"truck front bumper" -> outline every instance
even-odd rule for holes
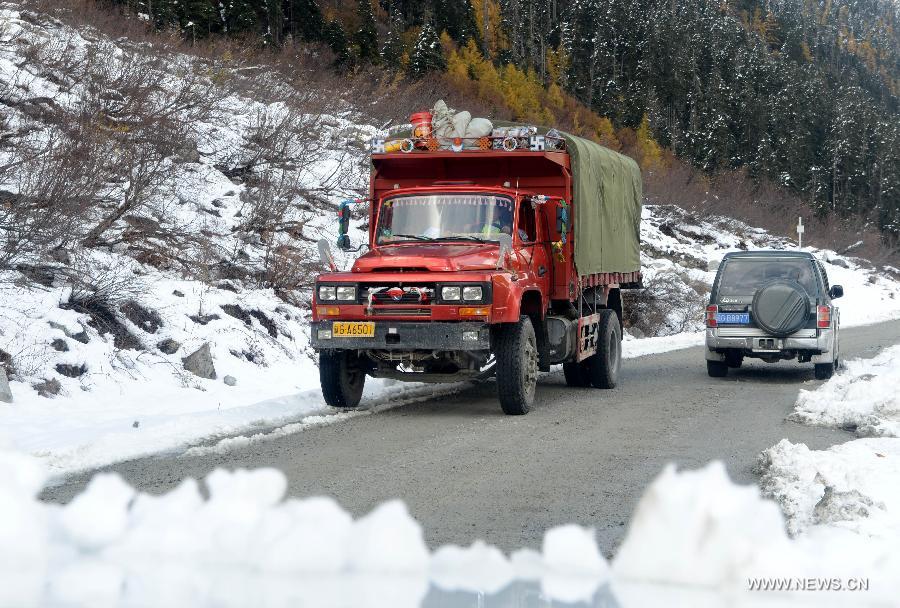
[[[760,339],[774,339],[758,329],[747,331],[747,335],[725,335],[719,329],[707,328],[706,333],[706,360],[724,361],[726,349],[735,349],[750,353],[757,353],[761,355],[771,352],[798,351],[812,352],[812,361],[816,362],[833,360],[834,333],[832,329],[812,330],[802,330],[793,335],[782,338],[774,338],[775,344],[775,349],[769,350],[760,347]]]
[[[490,350],[490,329],[488,324],[481,322],[425,322],[375,321],[374,337],[323,337],[329,332],[333,335],[333,321],[320,321],[311,323],[311,344],[315,350],[395,350],[399,351],[420,350],[465,351]]]

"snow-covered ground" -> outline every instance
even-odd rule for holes
[[[846,539],[834,533],[789,539],[777,504],[761,498],[756,488],[733,485],[720,462],[695,471],[677,471],[669,465],[648,488],[632,517],[626,538],[610,564],[599,551],[593,529],[568,524],[546,531],[541,550],[521,549],[508,555],[481,540],[464,547],[443,546],[430,553],[421,528],[400,501],[386,502],[356,521],[331,498],[285,499],[286,479],[277,469],[214,471],[203,482],[209,493],[205,498],[196,480],[187,480],[166,495],[152,496],[136,492],[114,474],[97,475],[83,492],[66,506],[50,505],[35,498],[47,475],[38,461],[22,454],[0,452],[0,606],[132,606],[165,605],[230,606],[421,606],[429,591],[474,593],[483,600],[517,584],[537,585],[539,599],[566,603],[591,602],[601,595],[615,597],[615,605],[771,605],[770,601],[804,600],[817,605],[854,601],[856,605],[885,605],[900,592],[896,545],[865,546],[861,536]],[[749,591],[751,581],[763,577],[797,581],[810,577],[839,579],[845,587],[865,580],[866,594],[761,593]]]
[[[787,518],[788,530],[803,542],[819,542],[830,547],[839,547],[865,565],[891,564],[894,580],[900,579],[900,434],[900,347],[895,346],[870,359],[857,359],[846,362],[846,369],[814,390],[801,391],[790,420],[806,424],[828,426],[856,432],[863,437],[822,450],[811,450],[805,445],[783,440],[760,455],[759,466],[762,492],[779,504]]]

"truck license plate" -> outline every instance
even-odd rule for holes
[[[332,330],[334,338],[342,337],[373,338],[375,333],[375,326],[374,322],[339,322],[335,321]]]
[[[750,318],[749,313],[725,313],[719,312],[717,315],[717,320],[718,324],[750,324]]]

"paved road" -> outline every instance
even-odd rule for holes
[[[706,376],[702,349],[694,348],[624,361],[620,388],[610,391],[567,388],[560,372],[542,378],[533,411],[525,417],[505,417],[495,399],[493,383],[482,383],[453,396],[405,406],[326,427],[253,444],[226,454],[191,458],[144,459],[110,467],[146,492],[162,492],[187,476],[202,477],[215,467],[278,467],[288,475],[292,495],[330,494],[358,516],[388,498],[403,497],[425,529],[427,542],[434,547],[443,543],[467,544],[479,536],[507,550],[527,546],[538,548],[545,528],[570,521],[596,527],[601,548],[609,556],[624,536],[627,521],[643,489],[670,460],[684,467],[698,467],[713,459],[723,459],[732,477],[743,484],[756,482],[752,468],[758,453],[785,437],[818,449],[853,438],[845,431],[812,428],[785,422],[799,389],[816,387],[811,365],[749,363],[723,380]],[[844,357],[872,357],[882,348],[900,340],[900,321],[843,331]],[[84,476],[46,493],[46,499],[66,501],[87,482]]]

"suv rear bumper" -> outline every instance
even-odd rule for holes
[[[721,335],[720,328],[707,328],[706,333],[706,359],[712,361],[723,361],[725,357],[725,350],[735,349],[750,353],[757,353],[761,356],[780,353],[787,351],[802,351],[812,353],[812,362],[828,362],[833,361],[834,329],[802,330],[785,338],[777,338],[768,335],[756,328],[748,328],[742,332],[740,328],[728,328],[727,335]],[[759,339],[775,339],[776,348],[763,350],[759,348]]]
[[[490,325],[482,322],[419,322],[375,321],[375,335],[370,338],[355,337],[319,338],[319,330],[332,330],[333,321],[319,321],[311,323],[311,344],[315,350],[329,349],[352,350],[395,350],[399,351],[420,350],[465,351],[490,350]]]

